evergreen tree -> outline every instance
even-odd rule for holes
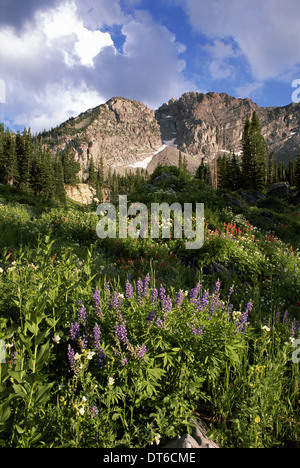
[[[251,133],[251,147],[252,159],[254,163],[253,184],[253,189],[260,190],[266,187],[266,147],[264,139],[261,133],[261,128],[258,117],[256,112],[254,112],[252,117],[250,133]]]
[[[201,161],[201,163],[196,172],[196,178],[202,181],[206,184],[209,185],[210,178],[210,174],[209,165],[204,163],[204,157]]]
[[[1,160],[0,161],[0,179],[2,183],[7,184],[12,186],[16,184],[18,180],[19,175],[15,141],[14,135],[10,133],[8,129],[7,129],[5,134],[3,138],[2,148],[0,156]]]
[[[228,185],[228,162],[227,158],[224,154],[223,156],[218,158],[217,161],[217,188],[224,189],[229,188]]]
[[[296,167],[295,176],[295,180],[296,186],[299,192],[300,192],[300,153],[299,151],[298,155]]]
[[[241,170],[240,165],[235,154],[236,153],[231,153],[228,163],[227,170],[227,187],[232,190],[237,190],[242,187],[241,186]]]
[[[30,128],[28,132],[25,128],[22,135],[18,132],[16,136],[16,149],[19,168],[19,179],[20,177],[19,185],[22,190],[29,192],[30,188],[30,169],[32,161],[32,139],[30,131]]]
[[[261,128],[257,114],[254,111],[251,122],[249,116],[247,115],[244,128],[243,143],[242,168],[242,179],[244,187],[259,190],[264,188],[266,184],[266,164],[267,166],[266,157],[266,147],[264,139],[261,133]]]
[[[75,156],[74,152],[71,147],[72,146],[68,146],[64,151],[62,155],[62,160],[64,176],[64,184],[74,185],[79,182],[78,181],[77,175],[80,170],[80,164],[75,161]]]
[[[242,145],[243,145],[242,160],[242,180],[244,188],[250,188],[251,184],[253,169],[253,164],[251,148],[251,124],[250,120],[249,115],[247,115],[244,127],[244,131]]]
[[[89,176],[88,181],[90,185],[95,186],[97,182],[97,174],[95,168],[94,162],[92,157],[90,161],[89,168]]]
[[[57,153],[54,165],[54,169],[55,189],[55,198],[61,202],[61,203],[65,204],[66,200],[66,196],[64,184],[64,180],[63,167],[62,162],[59,155]]]
[[[179,151],[179,156],[178,167],[181,172],[183,164],[182,157],[182,153],[183,152]]]
[[[286,180],[286,170],[284,166],[283,162],[281,162],[278,167],[277,174],[278,172],[278,180],[281,182]]]
[[[101,155],[99,167],[97,175],[97,177],[100,187],[104,187],[105,180],[104,173],[104,165],[103,158]]]
[[[271,185],[276,182],[277,182],[278,178],[277,173],[277,166],[275,160],[274,152],[270,152],[272,153],[268,153],[267,173],[267,185]]]

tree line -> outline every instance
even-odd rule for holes
[[[71,145],[67,145],[65,149],[52,155],[49,145],[43,143],[42,138],[32,136],[30,129],[15,134],[0,124],[0,183],[16,187],[28,193],[40,196],[47,200],[56,200],[66,203],[65,185],[74,185],[79,182],[78,175],[81,170],[80,164],[75,160],[75,154]],[[241,188],[255,190],[262,190],[275,182],[286,181],[300,190],[300,151],[297,160],[291,161],[286,168],[283,163],[276,165],[274,153],[269,153],[262,135],[258,117],[255,111],[251,120],[248,115],[245,122],[242,146],[242,156],[238,157],[234,152],[220,157],[211,164],[206,164],[202,161],[195,176],[215,189],[237,190]],[[116,200],[119,194],[129,194],[134,191],[143,180],[148,178],[148,172],[143,169],[138,169],[135,173],[128,171],[121,175],[111,168],[105,168],[102,156],[98,168],[91,157],[85,176],[86,182],[95,188],[99,202],[103,201],[103,189],[108,188],[112,200]],[[188,171],[186,158],[179,152],[179,168],[185,175]]]
[[[80,182],[78,175],[81,169],[80,165],[75,159],[75,154],[70,144],[65,149],[52,155],[49,145],[44,144],[42,138],[33,137],[30,130],[25,129],[22,133],[18,132],[15,134],[8,129],[4,130],[4,125],[0,123],[0,183],[16,187],[25,192],[39,196],[46,200],[55,200],[66,203],[65,185],[75,185]],[[118,193],[131,193],[147,175],[145,169],[137,170],[136,174],[129,172],[122,176],[118,174],[110,168],[105,172],[103,157],[100,161],[99,168],[96,168],[92,157],[85,175],[86,181],[96,189],[97,196],[102,202],[102,191],[104,187],[110,190],[113,199],[117,198]]]
[[[290,161],[288,167],[285,167],[283,163],[276,164],[275,157],[273,152],[269,152],[264,139],[261,133],[261,127],[256,111],[251,118],[247,115],[245,123],[242,144],[242,154],[241,158],[231,151],[229,155],[224,155],[215,160],[213,164],[205,164],[203,159],[195,176],[210,185],[215,189],[219,188],[231,190],[237,190],[242,188],[257,191],[262,190],[276,182],[287,181],[292,186],[296,186],[300,191],[300,151],[297,160]]]

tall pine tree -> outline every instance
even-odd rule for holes
[[[12,186],[16,184],[18,181],[19,176],[18,165],[15,140],[14,135],[7,129],[3,138],[3,142],[2,147],[0,165],[0,179],[2,183],[7,184]]]
[[[256,112],[254,111],[251,122],[248,115],[247,115],[244,128],[243,143],[242,168],[242,178],[244,187],[249,189],[260,190],[266,186],[267,169],[266,151],[266,147],[264,139],[261,133],[261,129],[258,117]]]
[[[300,192],[300,151],[298,154],[296,169],[295,174],[295,178],[296,186],[299,192]]]

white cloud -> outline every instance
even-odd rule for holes
[[[114,45],[109,33],[104,33],[98,30],[94,31],[85,28],[82,21],[77,15],[77,8],[74,2],[60,5],[57,9],[39,13],[37,21],[46,36],[49,47],[55,41],[59,41],[65,38],[73,39],[73,50],[69,51],[65,51],[65,61],[70,65],[74,65],[74,57],[79,58],[82,65],[93,66],[93,60],[100,52],[105,47],[113,47]]]
[[[10,26],[0,26],[0,62],[4,71],[1,77],[7,84],[6,118],[10,125],[31,126],[32,130],[36,131],[55,126],[70,117],[102,103],[116,95],[143,101],[151,107],[155,108],[173,96],[178,98],[183,92],[196,90],[193,84],[185,80],[183,73],[186,65],[183,55],[186,49],[184,44],[177,42],[176,37],[165,27],[156,23],[152,17],[142,10],[130,11],[121,9],[121,0],[80,0],[58,1],[55,4],[39,10],[18,29]],[[122,53],[117,52],[108,28],[117,24],[125,38]],[[138,0],[132,0],[131,7],[138,4]]]
[[[95,86],[100,90],[105,90],[105,94],[109,96],[115,95],[117,90],[119,95],[132,99],[141,100],[152,108],[156,108],[171,97],[179,97],[183,92],[195,90],[195,85],[185,80],[182,72],[185,68],[186,64],[181,54],[185,52],[185,46],[177,41],[175,36],[165,27],[155,23],[151,16],[144,12],[139,11],[130,21],[123,26],[122,33],[125,37],[125,42],[123,46],[123,53],[113,56],[109,50],[103,52],[96,58],[96,69],[100,71],[96,75]]]
[[[237,87],[236,90],[238,99],[239,98],[248,98],[255,99],[262,96],[261,95],[264,87],[264,83],[260,82],[251,82],[253,83],[248,83]]]
[[[0,79],[0,104],[3,103],[3,105],[6,101],[6,85],[4,80]]]
[[[191,24],[194,30],[204,33],[210,38],[232,38],[249,62],[255,80],[281,79],[289,70],[296,70],[300,62],[299,53],[300,31],[300,0],[254,0],[250,2],[246,0],[182,0],[178,2],[186,9]]]

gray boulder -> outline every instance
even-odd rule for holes
[[[281,197],[289,195],[290,191],[290,185],[286,182],[281,182],[272,185],[269,187],[268,188],[266,192],[268,198],[269,197]]]
[[[187,434],[187,433],[177,439],[170,441],[166,444],[165,444],[163,448],[182,449],[190,449],[213,448],[221,448],[218,444],[208,439],[206,433],[207,430],[205,426],[202,421],[198,421],[193,420],[191,421],[195,427],[194,427],[191,435]]]

